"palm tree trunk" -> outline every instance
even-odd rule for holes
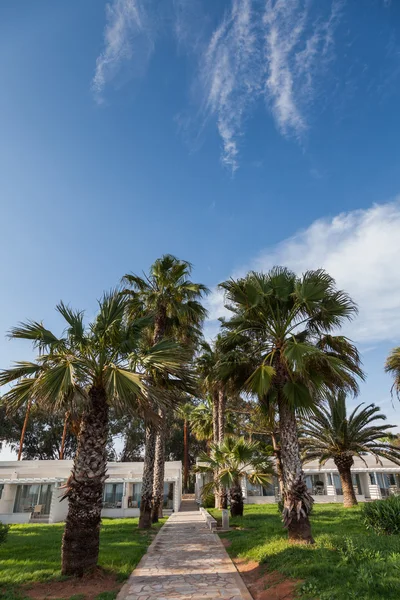
[[[351,468],[354,463],[353,457],[346,455],[342,455],[334,458],[334,461],[338,469],[340,477],[343,493],[343,506],[347,508],[355,506],[358,504],[352,480],[351,473]]]
[[[152,423],[146,423],[145,444],[145,455],[142,482],[142,490],[140,508],[140,514],[138,528],[141,529],[147,529],[151,528],[153,488],[153,484],[155,457],[156,429]]]
[[[218,392],[214,390],[212,399],[213,401],[213,440],[214,444],[218,444],[219,440],[219,399]]]
[[[220,444],[224,440],[225,434],[225,413],[226,399],[224,385],[218,390],[218,443]],[[228,504],[228,499],[227,490],[220,483],[218,492],[219,496],[219,509],[226,509]]]
[[[307,489],[301,463],[295,413],[287,404],[286,400],[281,396],[278,401],[279,409],[281,452],[283,472],[283,498],[284,502],[283,521],[288,530],[289,540],[304,543],[314,543],[311,531],[309,516],[312,508],[313,500]]]
[[[158,522],[159,517],[163,516],[164,481],[165,465],[165,453],[166,431],[166,411],[160,408],[159,413],[161,420],[160,425],[156,435],[155,450],[155,457],[153,483],[152,523]]]
[[[21,433],[20,440],[18,455],[17,460],[20,461],[22,456],[23,444],[27,427],[28,422],[31,408],[32,404],[32,399],[30,398],[28,402],[24,421],[23,426]]]
[[[271,432],[271,436],[273,448],[273,452],[276,462],[275,467],[276,465],[276,470],[278,481],[280,495],[282,496],[283,492],[283,470],[281,454],[281,450],[279,445],[277,441],[275,432]]]
[[[242,490],[240,482],[236,481],[230,490],[230,513],[232,517],[239,516],[243,516],[244,507]]]
[[[218,440],[220,444],[225,436],[225,413],[226,401],[225,390],[223,386],[218,393]]]
[[[188,493],[189,468],[189,441],[188,422],[186,418],[184,420],[184,470],[183,485],[183,489],[184,493]]]
[[[219,399],[218,390],[214,390],[212,395],[213,405],[213,443],[218,445],[219,441]],[[215,489],[215,508],[220,509],[220,487],[217,481],[217,472],[214,473]]]
[[[70,414],[68,411],[65,414],[64,426],[62,436],[61,445],[59,455],[59,460],[63,460],[64,456],[65,446],[66,437],[68,425],[68,422]]]
[[[97,565],[99,549],[99,539],[104,483],[106,479],[107,462],[106,447],[108,436],[108,406],[106,393],[103,388],[92,387],[89,391],[89,406],[82,418],[77,450],[64,498],[69,498],[68,510],[62,544],[62,574],[80,576]]]

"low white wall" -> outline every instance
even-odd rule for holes
[[[118,508],[114,509],[110,508],[103,508],[100,515],[104,518],[116,518],[114,519],[120,518],[137,517],[141,514],[139,508]]]
[[[23,513],[0,514],[0,520],[2,523],[9,524],[24,524],[29,522],[31,513],[30,512],[26,512],[24,513]]]
[[[276,500],[274,496],[249,496],[246,498],[244,498],[244,503],[247,504],[263,504],[276,503]]]

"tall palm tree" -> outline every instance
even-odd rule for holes
[[[138,308],[152,315],[154,320],[151,332],[153,344],[166,337],[177,340],[192,351],[201,335],[201,327],[207,313],[200,300],[209,291],[204,285],[190,281],[192,266],[189,262],[180,260],[169,253],[156,260],[150,268],[149,275],[140,276],[131,274],[124,275],[123,283],[129,287],[123,291],[127,299],[127,312],[137,313]],[[154,523],[162,513],[164,478],[166,425],[166,413],[160,408],[160,425],[156,432],[150,422],[146,428],[145,472],[142,491],[140,527],[149,527],[149,514]],[[152,494],[148,493],[152,485]],[[158,382],[162,387],[162,382]]]
[[[197,405],[193,407],[190,416],[190,423],[192,432],[199,441],[207,441],[207,448],[213,439],[213,403],[210,396],[206,396],[204,400]]]
[[[213,421],[214,413],[214,406],[210,396],[207,395],[199,404],[192,406],[192,409],[190,413],[190,428],[197,440],[202,441],[206,441],[208,447],[212,441],[213,443],[214,435]],[[230,407],[228,407],[225,412],[224,419],[224,431],[226,435],[233,435],[238,432],[237,419],[236,421],[235,416]]]
[[[144,412],[149,418],[153,416],[151,406],[161,401],[151,388],[144,374],[149,369],[156,370],[165,376],[180,377],[182,361],[187,359],[174,342],[160,342],[144,354],[140,352],[140,343],[145,320],[134,321],[127,325],[124,319],[125,302],[118,293],[105,294],[99,305],[98,314],[92,323],[85,327],[83,312],[72,310],[61,302],[56,308],[66,322],[66,329],[60,338],[39,323],[29,321],[11,329],[10,338],[30,340],[39,352],[36,362],[18,362],[14,367],[0,372],[0,385],[14,383],[13,387],[3,395],[3,401],[9,409],[17,409],[34,398],[36,404],[50,411],[58,412],[83,407],[76,453],[70,478],[67,483],[64,497],[68,499],[68,511],[62,545],[62,574],[67,575],[80,575],[97,565],[103,488],[107,476],[106,449],[109,419],[109,406],[113,406],[119,411]]]
[[[385,371],[393,376],[394,382],[392,387],[392,391],[394,390],[399,397],[400,395],[400,347],[395,347],[389,354],[386,361],[385,366]]]
[[[286,268],[277,267],[266,273],[251,272],[245,277],[238,280],[233,279],[220,284],[226,295],[226,305],[232,313],[231,319],[224,324],[231,344],[246,339],[253,363],[257,365],[244,383],[242,388],[257,396],[266,407],[275,406],[279,414],[280,444],[283,472],[283,520],[291,540],[313,543],[309,515],[313,500],[307,489],[300,456],[297,428],[296,413],[310,410],[318,400],[331,391],[346,389],[356,392],[358,388],[355,376],[362,376],[357,349],[344,337],[332,335],[333,331],[356,314],[356,306],[345,292],[336,289],[334,280],[323,270],[309,271],[300,278]]]
[[[183,485],[183,489],[184,493],[188,493],[189,483],[189,447],[190,427],[191,417],[193,410],[193,405],[189,403],[185,403],[185,404],[178,408],[178,415],[183,421],[184,445],[184,460]]]
[[[202,493],[205,497],[219,486],[229,489],[230,505],[231,516],[243,516],[243,505],[242,480],[246,478],[252,483],[264,485],[270,482],[274,474],[274,470],[269,457],[258,442],[248,442],[243,437],[235,438],[228,436],[219,444],[213,444],[210,456],[205,453],[200,455],[198,464],[194,470],[200,473],[217,473],[217,476],[203,487]]]
[[[357,502],[351,475],[351,468],[354,463],[353,457],[357,456],[363,459],[363,454],[368,453],[373,454],[379,463],[379,457],[387,458],[400,465],[400,449],[383,440],[390,435],[389,430],[393,425],[378,425],[377,421],[386,420],[386,416],[379,412],[379,408],[372,404],[362,408],[362,404],[358,405],[348,417],[346,403],[346,396],[344,392],[340,392],[335,396],[330,396],[325,404],[314,408],[313,413],[303,419],[302,428],[301,446],[303,450],[305,462],[316,459],[323,465],[328,459],[332,458],[339,471],[343,492],[343,503],[345,507],[355,506]]]

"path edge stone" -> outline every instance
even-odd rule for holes
[[[237,584],[239,590],[240,590],[244,600],[254,600],[253,597],[248,589],[241,576],[234,562],[228,553],[218,533],[214,532],[215,537],[217,538],[220,545],[222,549],[225,554],[227,560],[232,564],[234,568],[234,572],[233,574]]]

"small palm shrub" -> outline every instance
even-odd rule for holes
[[[207,494],[202,500],[202,506],[205,508],[214,508],[215,506],[215,495],[213,494]]]
[[[6,542],[7,537],[10,526],[5,524],[0,521],[0,545]]]
[[[362,517],[366,528],[373,531],[378,534],[383,535],[400,534],[400,496],[391,496],[386,499],[363,504]]]

